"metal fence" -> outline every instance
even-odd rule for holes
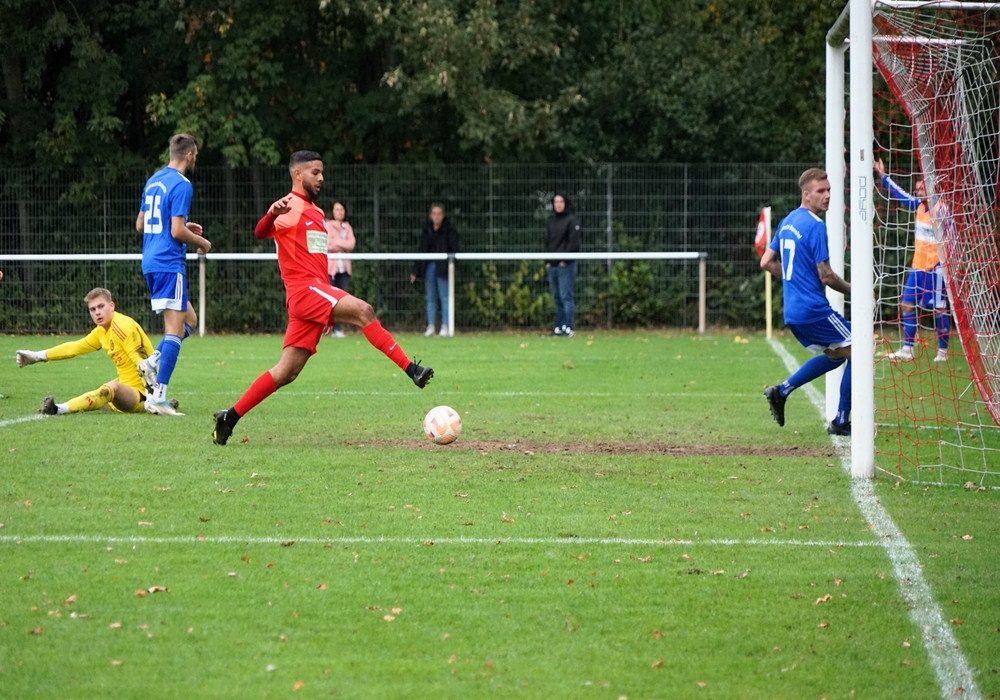
[[[798,205],[797,175],[810,164],[595,164],[373,165],[327,166],[320,206],[328,210],[335,199],[344,202],[358,239],[358,253],[403,253],[415,251],[430,203],[441,202],[458,230],[463,252],[505,253],[542,251],[552,192],[564,192],[583,224],[583,252],[638,251],[705,252],[707,324],[755,328],[764,326],[763,284],[752,242],[760,207],[771,204],[777,219]],[[105,255],[140,252],[141,239],[134,229],[141,188],[150,171],[55,176],[46,170],[0,169],[0,256],[79,253]],[[81,332],[90,325],[81,297],[95,285],[110,288],[120,308],[156,332],[160,324],[148,310],[147,295],[138,262],[104,259],[74,262],[3,261],[6,277],[0,284],[0,332]],[[698,323],[698,261],[581,261],[577,285],[577,327],[673,326],[694,328]],[[255,241],[251,229],[269,205],[290,189],[287,167],[254,166],[245,168],[198,168],[191,176],[195,189],[190,219],[203,225],[216,253],[271,253],[273,243]],[[552,305],[540,260],[465,261],[456,265],[456,323],[461,330],[545,326],[552,322]],[[207,267],[209,331],[276,332],[284,327],[283,290],[274,261],[220,261]],[[385,325],[401,330],[424,328],[423,292],[409,283],[409,262],[361,261],[355,263],[351,291],[372,303]]]

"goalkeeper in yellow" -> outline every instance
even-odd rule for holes
[[[68,359],[103,349],[116,365],[118,376],[117,381],[108,381],[96,389],[71,399],[65,403],[56,403],[53,396],[46,396],[38,413],[52,415],[104,409],[125,413],[143,413],[146,394],[151,390],[144,385],[137,368],[137,364],[151,355],[154,348],[141,326],[132,318],[117,312],[110,292],[103,288],[95,288],[84,297],[96,327],[84,338],[39,351],[17,350],[15,357],[18,366],[22,368],[35,363]]]

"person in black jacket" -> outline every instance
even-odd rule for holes
[[[449,313],[448,280],[448,265],[446,261],[416,261],[411,276],[411,283],[421,277],[425,279],[426,293],[427,325],[424,335],[429,337],[435,333],[437,303],[440,298],[442,317],[439,336],[444,337],[449,335],[448,321]],[[452,254],[459,251],[458,235],[457,231],[445,214],[444,207],[438,203],[433,203],[429,211],[429,218],[422,231],[418,253],[445,253]]]
[[[556,321],[552,335],[569,337],[573,336],[573,326],[575,314],[574,287],[578,261],[554,258],[546,262],[546,270],[551,292],[555,301]],[[557,192],[552,199],[553,214],[547,220],[545,251],[551,253],[580,252],[581,232],[580,222],[569,206],[569,202],[563,194]]]

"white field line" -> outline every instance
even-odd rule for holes
[[[8,427],[30,421],[46,419],[48,416],[41,414],[32,414],[22,417],[0,421],[0,428]]]
[[[959,695],[969,700],[982,700],[972,671],[941,609],[934,600],[931,588],[923,577],[920,563],[914,550],[874,494],[872,479],[851,479],[851,495],[889,558],[903,598],[908,603],[911,620],[920,628],[922,641],[939,682],[942,698],[952,698]],[[832,441],[837,449],[843,469],[850,475],[851,467],[849,438],[832,437]],[[770,339],[769,343],[791,374],[797,370],[800,364],[777,340]],[[805,393],[818,412],[821,420],[825,413],[825,400],[822,394],[810,384],[798,390]]]
[[[513,537],[475,538],[468,537],[412,538],[368,536],[326,538],[207,536],[192,535],[163,537],[149,536],[55,535],[1,535],[0,543],[11,544],[45,543],[104,544],[226,544],[255,545],[318,544],[328,545],[385,544],[420,546],[437,545],[484,545],[576,546],[580,545],[665,547],[670,546],[797,546],[833,549],[847,547],[865,547],[878,546],[878,542],[866,540],[849,542],[810,540],[755,539],[708,539],[704,540],[617,538],[590,538],[574,537],[552,538]]]

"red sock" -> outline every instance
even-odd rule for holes
[[[266,371],[255,380],[242,396],[234,405],[237,414],[241,417],[260,403],[278,389],[270,371]]]
[[[374,320],[362,329],[363,333],[371,344],[376,348],[382,352],[401,368],[404,372],[411,363],[406,354],[396,342],[391,334],[383,328],[381,324],[378,320]]]

